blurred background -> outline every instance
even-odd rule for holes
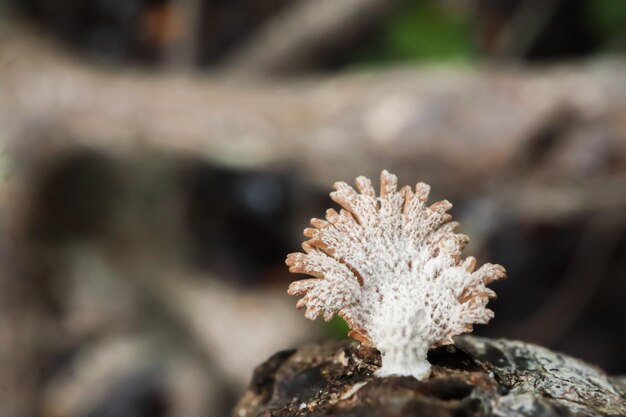
[[[535,342],[593,362],[613,374],[626,374],[626,4],[621,0],[0,0],[0,417],[222,417],[228,413],[250,379],[254,367],[275,352],[309,341],[346,337],[345,322],[309,322],[295,308],[295,300],[284,293],[291,278],[284,265],[285,254],[299,250],[304,226],[333,204],[328,197],[333,182],[366,175],[376,179],[383,168],[398,174],[401,184],[431,183],[433,200],[447,198],[455,204],[452,213],[472,240],[464,254],[504,265],[510,278],[493,286],[500,298],[490,303],[497,317],[476,334]]]

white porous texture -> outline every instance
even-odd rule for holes
[[[381,191],[377,197],[370,180],[364,177],[356,178],[358,192],[344,182],[335,183],[331,198],[344,208],[338,212],[330,208],[326,214],[326,220],[312,219],[313,228],[306,228],[304,234],[311,239],[303,243],[304,253],[291,253],[286,262],[291,272],[308,274],[314,277],[294,282],[289,286],[288,294],[303,296],[297,303],[298,308],[306,308],[305,316],[312,320],[321,315],[328,321],[337,313],[347,321],[351,329],[350,336],[381,351],[384,359],[377,375],[407,375],[422,379],[429,375],[430,365],[426,359],[427,350],[432,346],[451,344],[453,335],[471,331],[474,323],[487,323],[494,315],[486,306],[489,298],[496,294],[485,285],[506,275],[501,265],[486,264],[475,272],[475,258],[461,259],[461,251],[469,237],[453,232],[458,225],[446,212],[453,206],[446,200],[426,205],[430,186],[418,182],[414,191],[408,186],[397,191],[397,177],[384,170],[381,175]]]

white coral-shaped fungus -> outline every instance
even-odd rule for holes
[[[397,177],[384,170],[381,175],[380,197],[376,195],[370,180],[364,177],[357,178],[356,183],[359,193],[343,181],[335,183],[331,198],[344,208],[338,212],[329,208],[325,220],[311,219],[312,228],[306,228],[303,234],[310,239],[302,244],[305,253],[291,253],[286,260],[290,272],[307,274],[315,277],[292,282],[288,294],[303,296],[297,303],[298,308],[306,307],[305,316],[312,320],[322,315],[327,321],[337,314],[346,320],[351,329],[349,335],[366,345],[375,347],[383,354],[382,366],[377,372],[377,376],[409,375],[423,380],[431,369],[426,357],[429,347],[451,344],[455,335],[472,330],[474,323],[487,323],[495,315],[486,306],[489,298],[496,294],[485,285],[506,275],[501,265],[487,264],[475,271],[476,258],[461,259],[461,252],[469,237],[453,232],[458,225],[447,212],[452,206],[446,199],[427,206],[430,186],[419,182],[413,191],[408,185],[397,192]]]

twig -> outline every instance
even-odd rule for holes
[[[518,60],[523,57],[544,29],[557,10],[561,3],[561,0],[524,0],[519,6],[508,22],[499,32],[496,39],[494,55],[498,59],[503,59]]]
[[[298,2],[267,24],[245,44],[224,60],[224,69],[251,72],[270,73],[304,68],[321,56],[327,55],[329,50],[350,41],[351,37],[380,17],[395,4],[396,0],[303,0]]]
[[[181,22],[173,22],[174,25],[178,24],[177,29],[181,31],[179,38],[166,48],[165,55],[166,63],[173,68],[179,68],[190,69],[193,65],[198,57],[198,45],[197,38],[198,28],[200,24],[202,4],[202,0],[175,0],[172,5],[175,9],[177,13],[174,19],[178,17]]]

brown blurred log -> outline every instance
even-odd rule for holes
[[[618,60],[573,64],[533,70],[495,69],[406,69],[278,81],[183,73],[156,73],[94,66],[72,56],[44,35],[5,28],[0,40],[0,139],[11,146],[41,150],[43,144],[68,142],[122,152],[144,146],[203,157],[236,167],[296,166],[303,176],[326,187],[335,180],[354,178],[357,174],[376,175],[383,166],[407,178],[419,178],[441,188],[489,187],[494,181],[522,184],[509,189],[522,192],[529,181],[538,179],[539,195],[550,194],[564,184],[578,192],[581,181],[598,190],[596,180],[614,182],[626,165],[626,63]]]

